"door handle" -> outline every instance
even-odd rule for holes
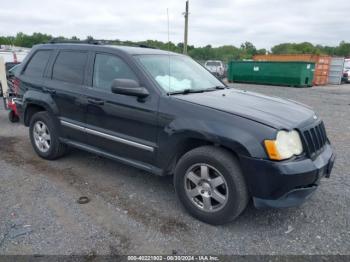
[[[56,94],[56,90],[51,89],[47,88],[43,88],[43,92],[46,93],[52,94]]]
[[[87,99],[88,103],[96,105],[104,105],[104,103],[105,101],[97,99],[91,98],[89,98]]]

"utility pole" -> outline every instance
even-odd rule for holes
[[[189,7],[189,1],[187,0],[186,3],[186,7],[184,15],[185,19],[185,24],[184,35],[184,39],[183,54],[187,54],[187,50],[188,36],[188,21],[189,11],[188,13]]]

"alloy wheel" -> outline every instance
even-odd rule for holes
[[[202,163],[191,166],[188,170],[185,175],[185,188],[187,196],[189,197],[192,203],[200,209],[207,212],[215,212],[223,208],[227,202],[229,192],[228,188],[227,183],[223,175],[215,168],[207,164]]]
[[[36,147],[37,147],[37,149],[44,153],[46,153],[50,148],[51,142],[51,138],[49,130],[45,123],[41,121],[37,121],[34,125],[33,130],[33,135]]]

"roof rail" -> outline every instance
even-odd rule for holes
[[[157,49],[157,48],[143,44],[136,44],[136,46],[144,48]]]
[[[134,47],[148,48],[153,49],[158,49],[158,48],[146,45],[147,44],[139,43],[135,43],[128,41],[118,41],[117,43],[112,41],[105,40],[101,40],[102,43],[105,43],[115,45],[120,45]]]
[[[67,40],[60,38],[54,38],[47,42],[52,44],[67,43],[84,44],[91,44],[96,45],[103,44],[103,42],[98,40],[93,39],[81,40]]]
[[[93,39],[81,40],[67,40],[60,38],[53,38],[47,43],[56,44],[64,43],[81,44],[85,44],[100,45],[107,44],[122,45],[126,45],[131,46],[145,48],[156,49],[158,48],[150,46],[143,44],[134,43],[124,42],[120,42],[117,44],[113,43],[113,41],[107,40],[97,40]]]

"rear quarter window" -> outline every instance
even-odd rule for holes
[[[52,74],[52,79],[70,83],[77,84],[83,84],[85,68],[88,56],[87,52],[71,51],[60,51],[54,64]]]
[[[27,65],[23,74],[26,76],[35,77],[42,77],[49,59],[52,52],[52,50],[40,50],[35,53]]]

